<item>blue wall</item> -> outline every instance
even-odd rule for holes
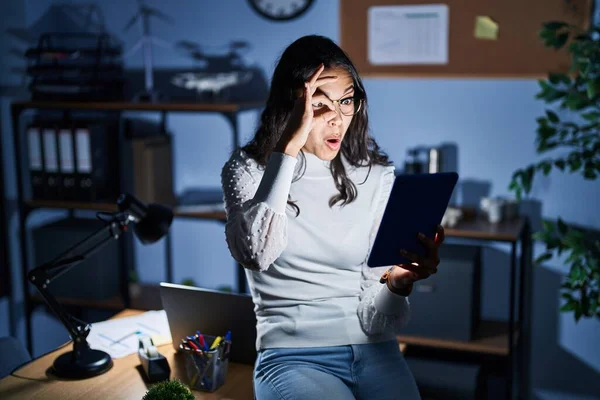
[[[509,195],[507,188],[512,172],[536,159],[534,144],[536,118],[544,112],[544,104],[534,99],[538,86],[534,80],[424,79],[382,79],[366,78],[365,82],[368,93],[373,135],[396,163],[401,166],[407,147],[455,142],[459,149],[459,171],[462,179],[491,184],[491,195]],[[152,28],[155,35],[171,43],[185,39],[213,46],[223,45],[232,40],[247,40],[253,47],[247,56],[270,76],[277,58],[286,45],[302,35],[316,33],[339,39],[339,1],[321,0],[301,19],[281,24],[264,20],[253,12],[245,0],[193,1],[173,0],[168,7],[157,0],[148,0],[149,5],[158,7],[176,20],[175,26],[155,20]],[[600,347],[597,343],[599,321],[583,321],[576,325],[570,315],[558,314],[558,284],[565,271],[560,260],[552,260],[535,271],[532,378],[534,387],[590,395],[598,386],[584,384],[586,378],[598,377],[600,369]],[[232,144],[229,125],[218,115],[194,115],[172,113],[167,121],[175,140],[175,185],[177,193],[194,186],[219,186],[220,168],[227,159]],[[215,222],[176,220],[172,228],[175,282],[191,276],[201,286],[235,285],[233,264],[224,241],[223,226]],[[600,228],[600,215],[596,205],[600,203],[600,186],[577,177],[554,174],[535,182],[532,197],[542,202],[542,213],[545,218],[562,217],[569,222]],[[508,247],[494,245],[485,251],[483,312],[485,317],[501,319],[507,316]],[[100,2],[109,30],[123,39],[127,49],[134,45],[139,33],[135,28],[125,33],[122,29],[135,11],[136,1],[105,0]],[[10,13],[2,18],[2,27],[31,27],[54,1],[33,0],[21,1],[3,1],[10,6]],[[137,268],[143,282],[158,282],[164,279],[164,243],[148,247],[136,246]],[[191,66],[191,60],[172,50],[157,47],[153,56],[159,67]],[[7,107],[10,100],[6,95],[3,99],[2,126],[6,163],[12,165]],[[239,118],[243,141],[252,136],[258,116],[257,112],[246,112]],[[60,325],[54,323],[58,332],[53,339],[35,347],[43,352],[62,340]],[[57,213],[43,212],[34,214],[30,225],[38,224],[43,220],[56,217]],[[7,306],[0,300],[0,332],[4,332],[7,322],[4,311]],[[7,167],[8,197],[14,198],[14,180]],[[128,66],[141,67],[141,57],[139,53],[126,60]],[[4,67],[0,76],[3,85],[12,84],[13,79]],[[12,43],[2,32],[1,50],[6,51]],[[52,324],[50,318],[39,316],[35,324]],[[12,257],[15,267],[18,259],[13,240]],[[18,323],[17,334],[22,335],[22,323]],[[15,233],[15,221],[13,216],[11,229]],[[19,283],[18,269],[13,282]]]

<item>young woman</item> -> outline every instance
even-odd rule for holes
[[[257,357],[254,373],[255,396],[259,399],[419,399],[419,394],[414,379],[399,349],[395,335],[409,320],[409,296],[414,282],[435,273],[439,262],[438,249],[444,238],[443,228],[439,226],[435,240],[420,236],[428,255],[422,258],[398,249],[415,263],[387,268],[368,268],[366,261],[394,181],[394,168],[368,133],[367,98],[361,79],[347,55],[330,39],[319,36],[305,36],[292,43],[283,53],[274,72],[269,96],[254,138],[242,149],[235,151],[222,170],[222,180],[227,212],[226,237],[232,256],[245,267],[257,318]]]

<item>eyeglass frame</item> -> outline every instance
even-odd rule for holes
[[[345,116],[353,116],[359,113],[362,108],[363,102],[364,102],[364,98],[360,96],[357,96],[356,93],[352,96],[346,97],[342,97],[336,100],[333,100],[328,97],[325,93],[321,92],[320,93],[324,96],[335,105],[337,102],[337,106],[341,114]],[[359,101],[359,105],[355,112],[351,114],[345,114],[341,109],[341,105],[339,101],[344,100],[348,98],[353,98],[355,102],[357,100]]]

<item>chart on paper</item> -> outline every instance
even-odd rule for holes
[[[87,339],[91,348],[107,352],[113,358],[120,358],[137,352],[139,345],[139,338],[143,336],[150,336],[156,346],[172,342],[167,318],[164,310],[158,311],[149,311],[137,316],[115,319],[92,324],[92,327]]]
[[[448,64],[448,56],[449,12],[448,6],[443,4],[434,4],[430,5],[396,6],[378,6],[370,7],[368,11],[368,57],[371,64],[378,65],[427,64]]]

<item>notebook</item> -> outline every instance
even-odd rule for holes
[[[246,294],[236,294],[162,282],[160,286],[160,293],[163,307],[166,313],[172,338],[173,347],[178,351],[181,339],[193,334],[198,330],[203,334],[214,336],[223,336],[230,330],[232,343],[229,361],[253,365],[257,355],[256,348],[256,318],[254,312],[254,306],[251,296]]]

